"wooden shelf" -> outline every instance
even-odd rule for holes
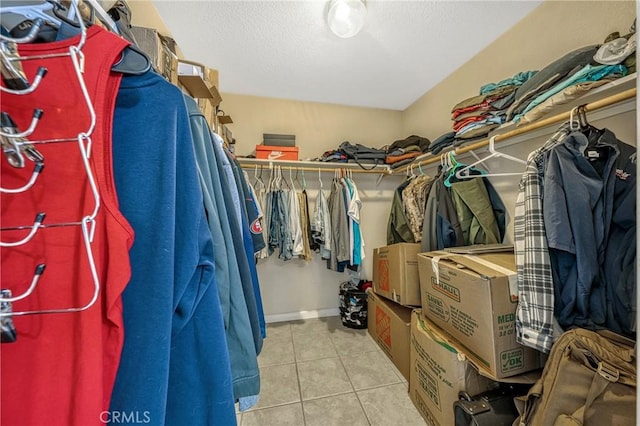
[[[217,88],[214,86],[208,87],[202,77],[196,75],[178,75],[178,80],[187,90],[193,97],[210,99],[213,105],[215,106],[219,105],[222,100],[222,98]]]
[[[218,118],[219,123],[222,124],[229,124],[233,123],[233,121],[231,117],[227,115],[219,115]]]

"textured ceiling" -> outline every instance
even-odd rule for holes
[[[332,34],[326,24],[326,13],[329,1],[180,1],[154,0],[155,6],[186,57],[219,70],[222,92],[299,100],[403,110],[534,9],[542,1],[366,1],[368,13],[365,28],[352,39],[341,39]]]

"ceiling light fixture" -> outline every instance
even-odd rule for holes
[[[349,38],[355,36],[364,27],[367,10],[363,0],[332,0],[329,6],[327,18],[328,24],[333,33],[339,37],[344,38]]]

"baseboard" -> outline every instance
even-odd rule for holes
[[[331,309],[325,309],[308,311],[304,311],[281,314],[269,315],[265,315],[265,323],[273,323],[289,321],[308,319],[325,317],[334,316],[338,316],[340,313],[339,308],[333,308]]]

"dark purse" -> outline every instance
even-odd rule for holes
[[[472,397],[467,393],[463,391],[459,392],[459,400],[453,404],[455,422],[455,426],[511,426],[515,420],[519,415],[514,402],[515,397],[526,394],[531,385],[511,384],[501,383],[499,388],[487,391]]]

